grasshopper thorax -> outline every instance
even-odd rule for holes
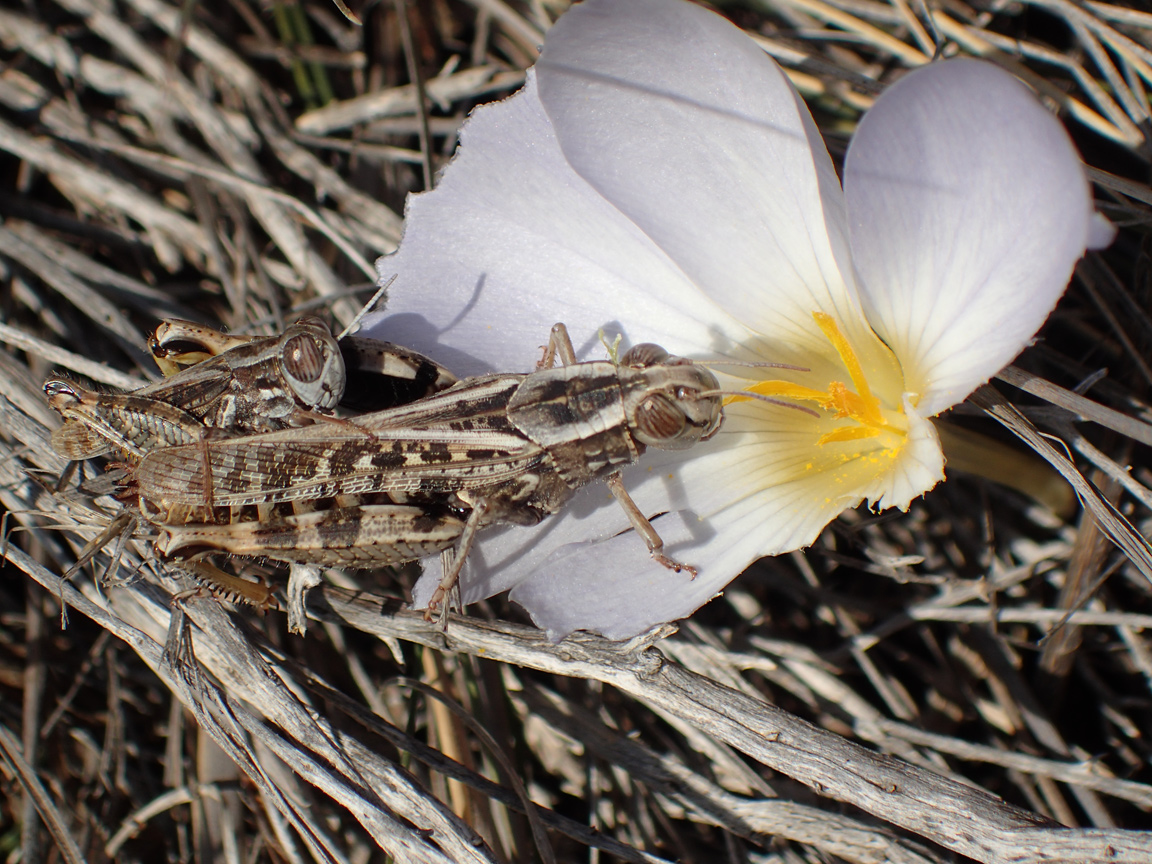
[[[638,443],[660,449],[673,450],[686,449],[713,436],[719,428],[723,419],[722,402],[717,381],[710,371],[690,360],[672,355],[659,346],[651,343],[644,343],[631,348],[620,360],[621,369],[637,370],[638,386],[624,388],[625,412],[629,429]]]

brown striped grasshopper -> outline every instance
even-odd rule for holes
[[[150,341],[151,350],[166,379],[130,393],[98,393],[64,379],[49,379],[44,387],[49,403],[66,421],[52,435],[52,448],[70,460],[83,460],[116,451],[132,465],[156,448],[322,421],[337,422],[330,414],[337,404],[375,407],[399,405],[456,383],[451,373],[416,352],[387,343],[353,337],[338,342],[320,319],[306,318],[287,328],[280,337],[239,337],[189,322],[169,319],[161,324]],[[253,603],[262,603],[265,595],[242,594],[246,583],[203,564],[195,565],[213,589],[230,595],[239,593]],[[82,552],[77,567],[124,529],[124,514]],[[345,386],[349,381],[355,386],[354,395]]]
[[[194,442],[209,436],[271,431],[329,419],[338,404],[389,406],[408,402],[456,383],[453,375],[420,354],[388,343],[352,338],[338,343],[325,323],[315,318],[303,318],[276,337],[237,337],[189,321],[164,320],[150,340],[152,354],[168,378],[130,393],[98,393],[64,379],[49,379],[44,387],[50,405],[64,417],[66,423],[52,434],[53,448],[64,457],[78,461],[116,450],[133,463],[155,447]],[[350,375],[356,383],[356,399],[344,400]]]
[[[241,400],[244,409],[228,417],[220,417],[215,426],[260,431],[256,426],[278,416],[292,417],[295,411],[330,411],[338,405],[355,411],[376,410],[403,404],[455,384],[455,376],[423,355],[395,344],[350,335],[336,340],[321,319],[305,317],[277,337],[238,337],[191,322],[169,319],[162,322],[149,341],[153,357],[167,377],[195,365],[199,378],[210,377],[217,387],[226,388],[232,399]],[[288,401],[295,400],[296,410]]]
[[[680,450],[713,436],[722,422],[722,404],[716,379],[707,369],[649,344],[635,346],[616,361],[577,362],[565,328],[556,325],[537,371],[525,374],[497,374],[467,379],[446,390],[406,406],[360,416],[341,426],[326,425],[159,449],[144,456],[134,474],[141,510],[162,530],[156,546],[163,554],[193,556],[215,552],[260,556],[295,563],[362,567],[398,563],[438,551],[445,552],[444,577],[428,608],[436,608],[454,584],[479,529],[494,523],[533,524],[560,509],[578,487],[603,478],[658,562],[672,569],[695,571],[663,555],[661,538],[624,489],[618,469],[637,460],[647,447]]]

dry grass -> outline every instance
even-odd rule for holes
[[[53,418],[39,390],[49,371],[65,369],[120,387],[153,375],[141,346],[158,316],[192,317],[250,332],[271,332],[304,308],[322,308],[344,323],[368,294],[372,259],[398,242],[403,202],[453,151],[454,131],[471,106],[515,89],[559,3],[542,0],[433,0],[410,7],[403,28],[394,2],[358,9],[360,28],[323,0],[292,6],[202,0],[179,9],[157,0],[46,0],[0,11],[0,256],[5,320],[0,325],[0,497],[13,533],[0,598],[0,851],[13,861],[441,861],[1152,861],[1152,793],[1152,611],[1147,533],[1152,510],[1148,235],[1152,15],[1119,5],[1052,1],[984,5],[867,0],[748,0],[721,6],[785,66],[810,102],[835,156],[881,85],[944,48],[991,57],[1029,80],[1065,117],[1091,168],[1100,205],[1123,229],[1110,251],[1087,258],[1038,346],[957,422],[995,436],[997,419],[1063,439],[1051,452],[1084,475],[1089,506],[1056,515],[995,484],[960,476],[899,517],[846,513],[807,553],[761,562],[672,636],[666,631],[625,646],[585,636],[552,646],[499,601],[452,622],[446,636],[375,592],[402,598],[405,579],[363,577],[313,594],[314,623],[306,638],[288,637],[280,613],[260,617],[195,596],[173,605],[187,578],[150,557],[144,540],[111,547],[67,584],[59,576],[117,511],[111,498],[49,491],[64,466],[45,444]],[[429,110],[420,112],[411,69],[421,76]]]

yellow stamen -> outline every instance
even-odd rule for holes
[[[904,433],[903,424],[898,422],[894,428],[879,399],[873,394],[855,351],[833,317],[823,312],[814,312],[813,317],[822,332],[836,351],[852,383],[854,390],[842,381],[830,381],[826,391],[782,380],[770,380],[758,382],[747,387],[748,392],[772,398],[814,404],[831,413],[838,419],[845,418],[854,421],[856,425],[840,426],[818,439],[820,444],[855,441],[878,437],[886,432],[894,433],[902,440]],[[736,396],[727,401],[738,401],[741,396]]]
[[[845,366],[861,398],[872,403],[876,403],[854,350],[846,338],[841,332],[835,320],[829,315],[823,312],[815,311],[813,316],[817,324],[836,350]]]
[[[752,385],[744,389],[750,392],[775,398],[783,398],[798,401],[804,401],[822,403],[827,400],[827,394],[821,391],[790,382],[779,380],[767,380]],[[734,400],[744,398],[737,395],[732,397]]]
[[[829,384],[828,397],[823,406],[828,410],[835,410],[838,417],[850,417],[867,426],[882,426],[888,424],[880,409],[879,401],[869,393],[865,395],[851,392],[843,382],[836,381]]]
[[[817,443],[821,444],[859,440],[877,437],[882,433],[879,429],[857,426],[843,426],[820,437]]]

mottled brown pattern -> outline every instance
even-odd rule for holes
[[[162,554],[190,558],[210,552],[219,552],[293,562],[322,564],[327,566],[376,567],[407,561],[452,547],[463,528],[463,521],[447,512],[433,513],[424,508],[392,504],[357,506],[290,515],[269,523],[213,524],[201,523],[164,527],[156,547]]]
[[[714,377],[700,367],[682,363],[631,365],[592,361],[521,375],[482,376],[410,405],[358,417],[350,423],[209,442],[202,446],[165,448],[144,458],[136,473],[142,500],[172,508],[204,500],[204,452],[211,470],[212,497],[218,508],[258,505],[271,515],[279,505],[355,495],[418,496],[416,502],[364,504],[357,498],[319,511],[266,516],[258,521],[168,525],[159,547],[164,553],[189,555],[214,550],[309,564],[377,565],[396,563],[455,546],[461,561],[477,528],[497,521],[529,526],[558,511],[577,488],[635,460],[647,445],[635,437],[646,406],[656,399],[678,422],[667,428],[668,446],[679,447],[713,433],[720,423],[720,399]],[[681,566],[658,555],[659,540],[641,515],[652,551],[668,566]]]

